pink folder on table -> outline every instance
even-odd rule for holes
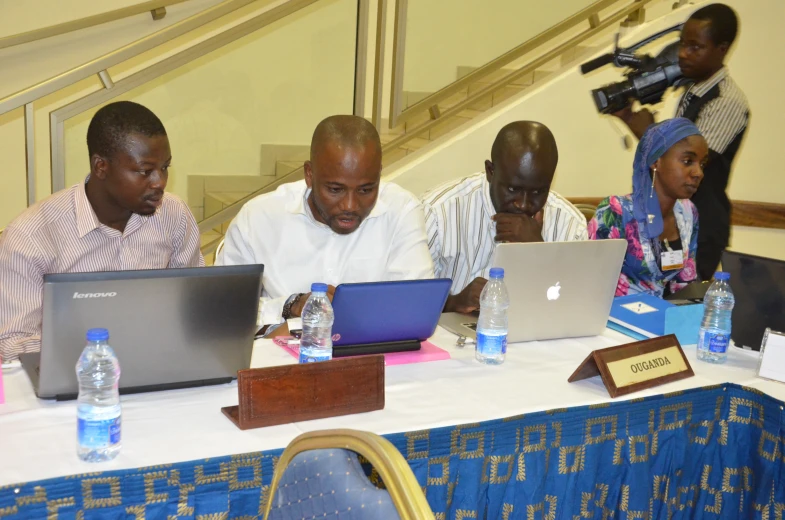
[[[417,351],[400,352],[384,354],[385,360],[385,366],[390,366],[425,362],[443,360],[451,358],[449,352],[434,345],[427,341],[421,342],[421,349]],[[295,358],[299,358],[299,344],[295,345],[286,345],[286,338],[274,338],[274,343],[282,348]]]

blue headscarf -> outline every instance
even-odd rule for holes
[[[640,140],[635,155],[633,167],[633,213],[640,226],[640,230],[646,239],[653,239],[661,235],[663,231],[663,220],[658,197],[652,194],[653,181],[651,175],[651,169],[655,162],[661,157],[674,145],[680,141],[692,135],[700,135],[698,128],[689,120],[685,118],[673,118],[649,127]],[[649,222],[649,215],[653,215],[653,220]]]

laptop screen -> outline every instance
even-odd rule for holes
[[[785,331],[785,261],[726,251],[723,255],[722,262],[723,270],[730,273],[730,284],[735,296],[735,304],[732,316],[732,339],[739,346],[756,350],[760,350],[762,339],[766,328],[781,332]]]

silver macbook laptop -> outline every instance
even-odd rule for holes
[[[505,284],[510,296],[508,343],[517,342],[599,335],[606,326],[627,245],[625,240],[609,240],[514,244],[498,244],[491,266],[505,268]],[[444,313],[439,324],[453,333],[475,339],[477,316],[453,313]]]
[[[73,399],[78,393],[75,365],[86,343],[85,334],[89,328],[107,328],[110,334],[109,343],[118,357],[121,369],[120,393],[128,393],[207,385],[231,381],[238,370],[249,368],[257,320],[263,265],[85,273],[52,274],[44,276],[42,338],[41,352],[19,356],[39,398]]]

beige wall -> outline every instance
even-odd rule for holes
[[[50,26],[141,3],[147,0],[4,0],[0,0],[0,38]]]
[[[621,79],[618,72],[608,68],[587,77],[581,76],[577,69],[566,70],[554,81],[510,102],[469,128],[445,137],[437,149],[417,154],[388,174],[390,178],[418,194],[440,183],[465,174],[480,171],[498,129],[508,122],[525,119],[542,121],[553,130],[560,148],[560,161],[553,189],[567,196],[604,196],[629,192],[631,188],[631,169],[633,150],[624,150],[621,145],[621,128],[612,118],[598,116],[589,95],[590,89]],[[734,78],[747,95],[753,113],[750,129],[737,159],[729,189],[731,197],[737,199],[785,203],[785,180],[778,151],[782,147],[783,135],[781,120],[785,105],[779,86],[785,81],[785,70],[775,65],[785,61],[785,35],[779,25],[785,17],[785,3],[780,0],[727,0],[738,12],[742,21],[741,36],[729,64]],[[785,231],[753,232],[746,229],[734,229],[732,243],[785,258]],[[695,6],[689,6],[628,34],[629,42],[686,19]],[[666,104],[659,108],[663,117],[672,114],[676,96],[671,96]]]
[[[403,91],[434,92],[457,79],[456,73],[459,66],[479,67],[593,3],[595,0],[561,0],[544,4],[539,0],[419,0],[408,2]]]
[[[321,118],[334,113],[352,113],[353,104],[354,66],[356,15],[356,0],[322,0],[316,4],[149,83],[118,98],[135,100],[148,106],[162,118],[170,136],[174,158],[169,190],[184,198],[187,194],[187,176],[191,174],[236,174],[259,175],[261,144],[304,144],[309,142],[313,128]],[[0,191],[0,230],[26,207],[24,132],[23,111],[19,109],[0,117],[0,154],[4,161],[0,177],[8,188]],[[39,201],[51,193],[49,137],[49,112],[102,88],[100,82],[94,77],[35,102],[36,146],[36,194]],[[72,184],[85,176],[89,169],[85,140],[86,130],[94,109],[66,123],[67,182]],[[132,73],[220,30],[221,22],[216,22],[109,71],[116,80]],[[272,2],[261,2],[231,15],[233,23],[239,23]]]

